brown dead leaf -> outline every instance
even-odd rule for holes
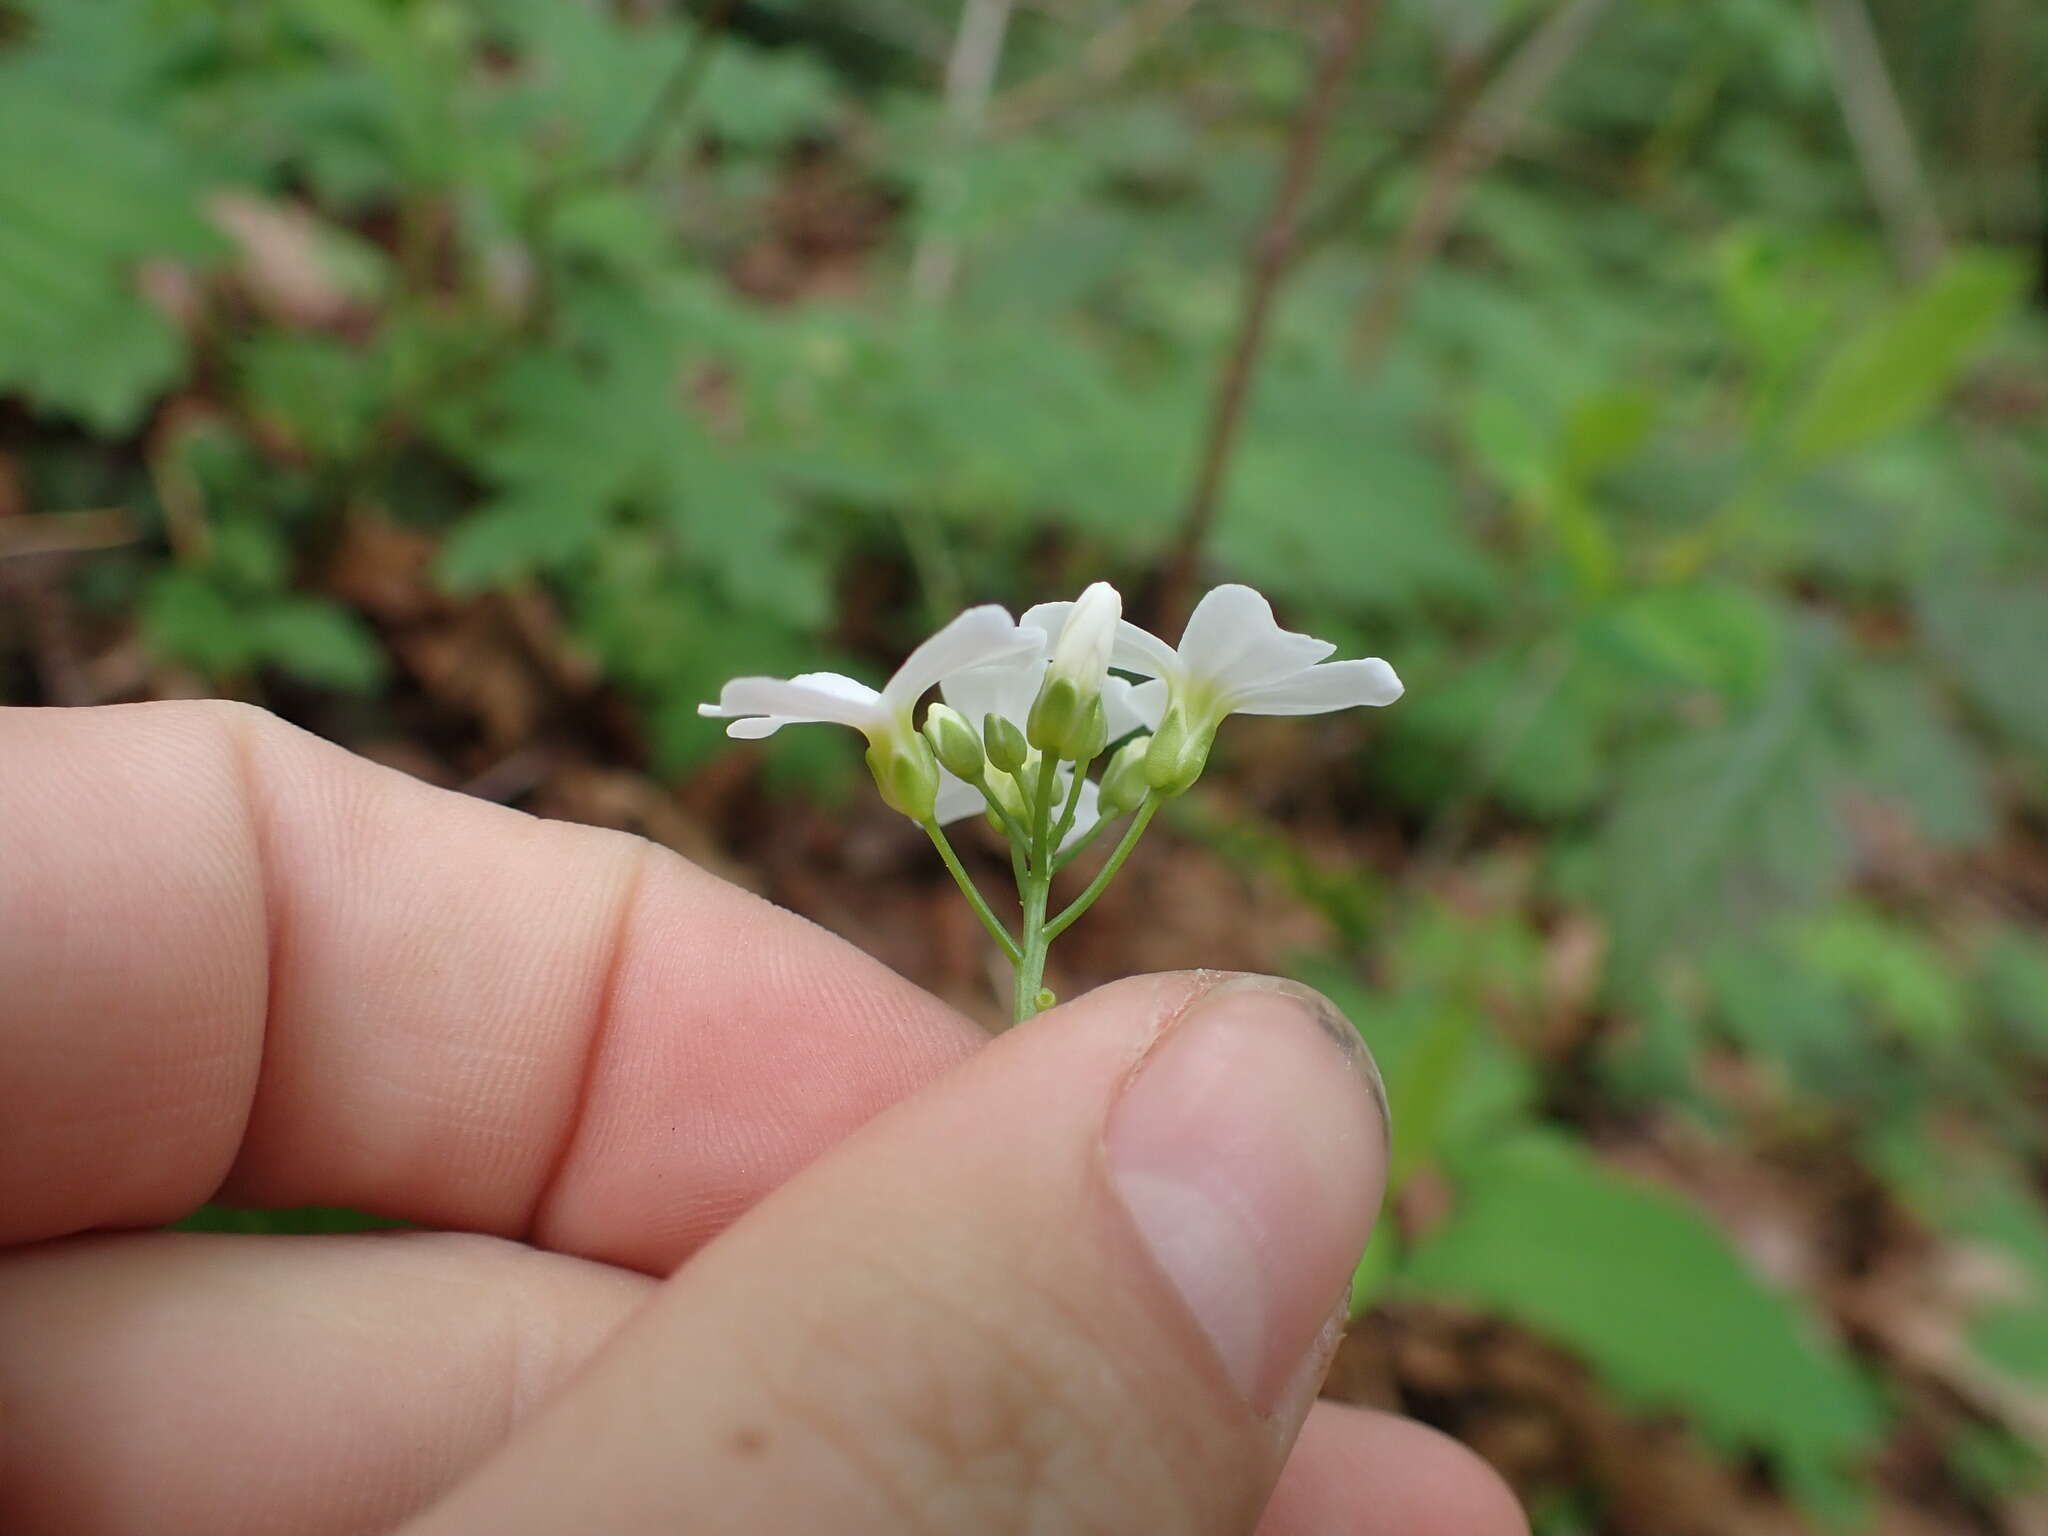
[[[206,199],[207,214],[237,248],[236,279],[260,313],[279,324],[304,329],[334,327],[349,318],[359,302],[343,278],[334,248],[336,237],[312,211],[300,205],[263,199],[238,191],[220,191]]]

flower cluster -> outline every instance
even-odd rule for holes
[[[1015,620],[999,605],[969,608],[915,649],[880,691],[836,672],[734,679],[699,713],[728,720],[731,737],[763,738],[792,723],[827,722],[855,727],[868,739],[867,763],[887,804],[924,827],[986,927],[1017,967],[1016,1016],[1026,1017],[1050,1000],[1040,990],[1046,946],[1100,894],[1163,801],[1187,790],[1201,775],[1221,721],[1230,713],[1288,715],[1392,703],[1403,687],[1382,659],[1331,661],[1334,645],[1280,628],[1263,596],[1242,585],[1219,585],[1198,603],[1176,647],[1123,619],[1118,591],[1098,581],[1073,601],[1039,604]],[[1010,840],[1024,922],[1019,936],[997,919],[955,856],[942,827],[982,813]],[[1109,824],[1127,816],[1132,823],[1100,874],[1081,897],[1054,918],[1045,913],[1051,877]],[[935,687],[941,696],[918,720],[918,707]],[[1088,770],[1106,757],[1098,780]]]

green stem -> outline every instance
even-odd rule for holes
[[[1053,873],[1057,875],[1092,846],[1107,829],[1113,818],[1101,818],[1085,833],[1069,847],[1056,855],[1053,864]]]
[[[949,871],[984,927],[997,942],[1013,965],[1021,963],[1023,950],[990,908],[977,887],[962,865],[945,834],[935,821],[928,821],[922,824]]]
[[[1038,1013],[1047,950],[1050,940],[1045,921],[1051,878],[1052,802],[1056,788],[1056,763],[1049,756],[1041,757],[1033,801],[1029,841],[1030,860],[1020,892],[1023,909],[1023,923],[1013,989],[1013,1023],[1020,1023]]]
[[[1048,755],[1040,758],[1033,802],[1030,831],[1032,864],[1034,871],[1043,874],[1048,873],[1052,846],[1051,831],[1051,810],[1057,787],[1057,763]]]
[[[1056,857],[1057,851],[1072,828],[1077,812],[1080,798],[1086,783],[1086,774],[1092,760],[1074,763],[1070,790],[1056,827],[1049,840],[1051,853]]]
[[[1021,843],[1028,848],[1030,839],[1028,830],[1019,824],[1004,807],[989,784],[985,769],[983,774],[974,781],[976,788],[980,790],[991,813],[995,815],[1013,844]]]
[[[1022,952],[1015,962],[1015,981],[1013,993],[1013,1023],[1021,1023],[1038,1013],[1048,946],[1045,930],[1045,918],[1049,892],[1049,877],[1035,871],[1029,875],[1023,895],[1024,917]]]
[[[1118,845],[1095,878],[1081,895],[1043,929],[1043,943],[1048,944],[1074,922],[1094,903],[1117,873],[1143,833],[1162,801],[1156,796],[1149,796],[1137,812]]]

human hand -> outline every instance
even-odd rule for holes
[[[1296,988],[1196,973],[1105,987],[991,1043],[947,1008],[828,934],[634,838],[532,818],[415,783],[237,705],[152,705],[99,710],[0,710],[0,1522],[12,1533],[331,1533],[1092,1531],[1505,1536],[1527,1529],[1504,1488],[1459,1446],[1406,1421],[1311,1401],[1381,1188],[1385,1126],[1351,1030]],[[303,1239],[144,1233],[215,1196],[242,1203],[348,1205],[445,1229]]]

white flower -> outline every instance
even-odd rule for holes
[[[1042,638],[1036,648],[1000,662],[948,674],[940,684],[943,699],[979,731],[990,714],[1007,719],[1022,729],[1051,664],[1046,653],[1050,635],[1059,634],[1065,610],[1076,605],[1063,603],[1032,610],[1063,610],[1052,624],[1019,624]],[[1133,703],[1138,691],[1127,679],[1105,675],[1101,687],[1110,743],[1156,721],[1156,710],[1149,718]],[[985,811],[987,804],[979,789],[948,773],[942,776],[935,815],[943,824]],[[1061,846],[1062,852],[1091,831],[1100,818],[1097,782],[1088,779],[1081,788],[1074,825]],[[1055,807],[1063,805],[1072,785],[1071,768],[1061,765],[1055,787]]]
[[[791,678],[741,677],[724,684],[717,704],[699,704],[699,715],[732,720],[726,734],[743,739],[765,738],[790,723],[831,722],[861,730],[873,746],[886,746],[915,736],[913,713],[924,694],[952,673],[1041,652],[1044,643],[1041,631],[1021,628],[1000,605],[987,605],[966,610],[917,647],[879,691],[850,677],[830,672],[802,674]]]
[[[1334,644],[1280,628],[1266,599],[1248,586],[1228,584],[1213,588],[1193,610],[1177,648],[1127,622],[1119,623],[1111,665],[1153,679],[1132,691],[1131,708],[1156,722],[1146,775],[1157,790],[1178,794],[1203,770],[1216,726],[1229,714],[1295,715],[1393,703],[1404,689],[1390,665],[1378,658],[1329,662]],[[1036,608],[1025,619],[1030,626],[1045,626]]]
[[[1113,645],[1122,610],[1120,594],[1106,581],[1092,583],[1067,609],[1064,619],[1056,632],[1047,627],[1047,634],[1055,634],[1047,674],[1050,679],[1063,679],[1074,686],[1084,704],[1100,692],[1108,671]]]
[[[979,731],[989,713],[1007,719],[1022,730],[1043,684],[1049,665],[1042,636],[1035,651],[1026,651],[999,662],[949,673],[941,682],[941,696]],[[1112,744],[1135,729],[1156,724],[1159,711],[1142,708],[1135,696],[1141,691],[1125,679],[1107,675],[1100,690],[1108,720],[1108,740]],[[1036,622],[1018,621],[1026,631],[1057,633]],[[1030,611],[1036,615],[1043,609],[1072,607],[1065,603],[1043,605]]]
[[[1280,628],[1265,597],[1245,585],[1227,584],[1212,589],[1195,608],[1176,648],[1128,622],[1119,623],[1112,665],[1165,683],[1164,699],[1140,686],[1139,711],[1179,704],[1193,719],[1213,726],[1227,714],[1292,715],[1320,713],[1357,706],[1382,706],[1398,700],[1404,689],[1390,664],[1378,658],[1330,662],[1334,644]],[[1028,627],[1044,627],[1035,608],[1021,622]]]

